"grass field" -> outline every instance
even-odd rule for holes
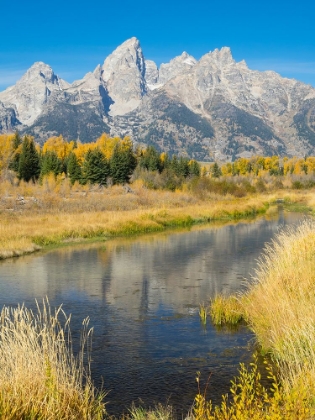
[[[18,189],[13,191],[8,187],[2,186],[0,205],[0,258],[6,258],[32,252],[48,245],[80,240],[103,238],[104,240],[111,237],[161,231],[170,227],[181,226],[188,226],[198,223],[204,223],[216,220],[236,220],[264,213],[277,196],[272,194],[255,195],[239,198],[232,196],[213,195],[203,200],[188,192],[180,191],[176,192],[149,190],[133,184],[132,192],[127,193],[122,186],[94,190],[83,187],[79,190],[63,191],[48,191],[35,185],[22,184]]]

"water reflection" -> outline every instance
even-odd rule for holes
[[[95,381],[100,384],[103,377],[105,389],[111,389],[109,411],[117,414],[139,397],[147,404],[159,401],[164,403],[168,400],[179,410],[187,410],[192,402],[196,388],[194,382],[196,370],[201,370],[204,381],[212,371],[210,390],[215,400],[228,389],[230,379],[236,374],[239,361],[249,359],[251,351],[247,344],[251,336],[246,329],[237,334],[224,334],[216,332],[210,324],[205,331],[200,325],[197,312],[199,303],[220,292],[231,293],[241,289],[243,280],[253,273],[257,259],[265,243],[271,239],[281,226],[295,223],[301,219],[301,215],[281,213],[270,221],[262,218],[252,222],[213,227],[196,228],[189,232],[174,232],[148,236],[141,238],[114,240],[101,245],[63,249],[6,261],[0,263],[0,305],[14,305],[24,302],[28,306],[34,307],[34,298],[40,300],[47,295],[53,307],[63,303],[65,311],[73,314],[73,330],[76,338],[83,317],[89,316],[95,329],[92,370]]]

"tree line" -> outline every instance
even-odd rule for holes
[[[36,144],[33,137],[29,136],[21,137],[17,131],[14,135],[0,135],[0,176],[11,172],[15,173],[18,179],[28,182],[40,181],[49,174],[56,176],[63,174],[69,178],[71,183],[108,185],[109,184],[123,184],[128,183],[136,168],[141,172],[154,172],[160,174],[166,174],[171,179],[184,180],[189,177],[200,176],[200,165],[194,160],[184,157],[175,156],[171,158],[165,153],[159,153],[154,147],[150,146],[145,149],[141,148],[134,149],[132,142],[129,137],[109,137],[106,133],[94,142],[84,144],[74,141],[67,142],[62,136],[49,138],[42,146]],[[171,186],[178,184],[170,182],[169,189],[175,189]]]
[[[297,157],[287,158],[289,157],[270,156],[266,157],[260,156],[255,156],[250,158],[240,158],[232,162],[230,162],[220,165],[216,162],[210,165],[210,173],[212,177],[217,178],[221,176],[252,175],[258,176],[271,175],[277,176],[294,175],[311,175],[315,174],[315,157],[310,156],[302,158]]]

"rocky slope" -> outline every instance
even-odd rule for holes
[[[131,38],[118,47],[103,63],[81,80],[69,84],[58,77],[49,66],[41,62],[35,63],[15,85],[0,93],[0,132],[9,132],[18,129],[24,133],[35,135],[38,140],[45,140],[49,136],[62,134],[68,139],[79,139],[84,142],[93,141],[104,131],[114,135],[130,135],[137,144],[153,144],[161,150],[190,156],[202,160],[232,160],[239,157],[260,154],[299,155],[315,154],[315,89],[296,80],[283,78],[273,71],[261,72],[249,70],[244,61],[236,63],[227,47],[207,53],[198,61],[185,52],[159,68],[152,60],[145,60],[139,41],[135,38]]]

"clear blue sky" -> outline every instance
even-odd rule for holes
[[[50,2],[35,0],[2,0],[0,6],[1,17],[0,56],[0,91],[12,84],[36,61],[43,61],[50,65],[59,76],[70,82],[83,77],[87,72],[93,70],[100,63],[119,45],[130,37],[135,36],[139,39],[146,58],[153,60],[160,64],[186,51],[198,59],[204,54],[216,48],[227,46],[231,47],[233,57],[238,61],[244,59],[251,69],[276,71],[286,77],[292,77],[315,86],[315,31],[314,27],[315,3],[311,0],[303,0],[292,2],[281,0],[265,0],[259,3],[253,0],[193,0],[186,2],[175,0],[144,1],[114,0],[95,0],[91,1],[55,0]]]

